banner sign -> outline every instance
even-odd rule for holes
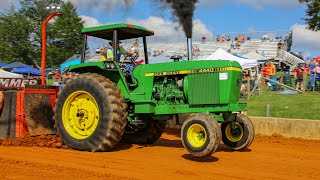
[[[7,78],[0,78],[0,89],[20,89],[25,87],[25,85],[37,85],[38,83],[37,79],[23,79]]]

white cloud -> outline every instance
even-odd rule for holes
[[[89,9],[93,11],[108,11],[121,7],[126,6],[130,6],[136,1],[134,0],[68,0],[71,2],[77,7],[87,9]]]
[[[256,9],[262,9],[266,6],[272,6],[281,8],[285,8],[296,7],[299,5],[298,0],[224,0],[223,2],[220,0],[200,0],[200,5],[211,6],[216,6],[225,3],[232,3],[248,5]]]
[[[96,18],[84,15],[79,16],[81,17],[84,22],[84,27],[89,27],[98,26],[102,24],[96,19]]]
[[[166,20],[160,17],[151,16],[148,19],[140,20],[129,18],[125,21],[128,23],[139,25],[147,28],[148,29],[155,31],[155,35],[158,36],[164,36],[171,37],[175,36],[182,35],[184,34],[178,23],[172,21]],[[196,19],[193,24],[193,35],[196,36],[206,35],[210,35],[212,34],[208,29],[205,24],[204,24],[200,21],[202,20]]]
[[[0,0],[0,9],[5,9],[9,7],[10,7],[11,4],[17,2],[17,0]]]
[[[320,49],[320,45],[319,41],[320,37],[320,31],[316,32],[314,31],[308,30],[306,25],[302,25],[296,24],[297,25],[293,25],[291,28],[293,35],[293,46],[297,48],[306,50],[311,51],[319,50]]]

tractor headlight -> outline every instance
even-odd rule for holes
[[[112,63],[110,66],[111,69],[114,69],[115,67],[114,63],[113,65]]]
[[[107,70],[108,69],[110,68],[110,64],[108,62],[106,65]]]

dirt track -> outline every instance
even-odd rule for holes
[[[265,137],[257,136],[250,150],[246,152],[231,152],[222,145],[212,157],[203,159],[191,157],[183,147],[180,141],[179,134],[171,131],[163,135],[161,139],[154,145],[150,146],[131,145],[121,144],[114,152],[94,153],[82,152],[66,149],[52,148],[0,146],[0,162],[1,166],[0,175],[0,179],[83,179],[87,178],[94,179],[198,179],[296,179],[319,179],[320,175],[320,141],[307,141],[296,139],[288,139],[276,136],[272,137]]]

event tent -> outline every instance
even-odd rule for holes
[[[20,68],[27,67],[29,66],[20,62],[14,62],[12,63],[2,67],[4,69],[9,69]]]
[[[75,59],[73,60],[72,60],[65,62],[60,65],[60,74],[63,74],[66,68],[67,68],[71,65],[81,64],[81,59]]]
[[[42,75],[41,71],[30,66],[26,66],[28,67],[18,68],[17,68],[11,71],[13,73],[21,74],[32,75],[36,75],[40,76]]]
[[[6,63],[0,62],[0,68],[1,68],[7,65]]]
[[[23,75],[19,74],[17,74],[9,72],[2,70],[0,70],[0,78],[23,78]]]
[[[204,59],[207,60],[229,60],[236,61],[241,65],[243,69],[247,69],[249,68],[256,67],[258,64],[257,60],[253,60],[241,58],[233,55],[227,52],[220,48],[218,50],[208,57]]]

